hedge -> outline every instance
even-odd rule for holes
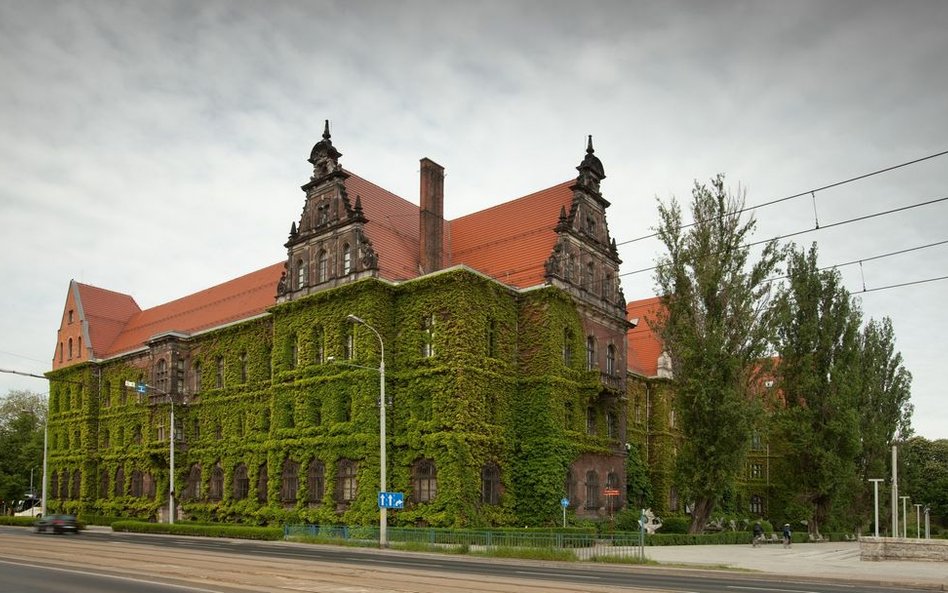
[[[219,537],[275,541],[283,539],[283,529],[279,527],[263,527],[232,525],[219,525],[180,523],[171,524],[163,523],[153,523],[138,521],[117,521],[111,524],[113,531],[124,532],[149,533],[209,537]]]

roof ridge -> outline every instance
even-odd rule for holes
[[[532,192],[505,202],[499,203],[489,207],[466,214],[450,220],[450,222],[453,222],[477,215],[483,214],[498,209],[516,206],[518,202],[538,195],[563,186],[575,184],[576,180],[573,179],[557,183],[537,191]]]

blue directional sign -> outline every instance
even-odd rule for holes
[[[380,492],[378,496],[378,504],[379,508],[384,508],[399,509],[404,508],[404,494],[399,492]]]
[[[146,393],[147,389],[147,385],[143,383],[138,383],[136,387],[137,392],[142,394]]]
[[[560,503],[561,505],[564,509],[568,507],[569,503],[569,499],[564,497],[564,498],[561,499]]]

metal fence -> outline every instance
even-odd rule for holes
[[[551,550],[569,550],[578,560],[590,560],[598,557],[641,558],[640,534],[636,532],[598,535],[586,532],[567,532],[516,530],[465,530],[434,528],[408,528],[388,527],[387,532],[388,542],[394,547],[416,547],[450,551],[483,551],[490,552],[508,548]],[[284,525],[284,539],[369,546],[379,542],[379,528],[375,526],[327,526],[304,524]]]

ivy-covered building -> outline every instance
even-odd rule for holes
[[[54,510],[167,519],[171,438],[175,449],[174,491],[177,517],[260,522],[373,523],[380,479],[379,374],[384,349],[388,490],[405,492],[406,508],[388,515],[392,524],[461,525],[546,524],[559,518],[562,498],[577,517],[600,518],[622,508],[626,499],[627,335],[630,325],[618,275],[620,260],[605,217],[609,203],[599,189],[606,174],[590,140],[574,179],[454,220],[444,220],[444,169],[429,159],[422,159],[418,206],[342,168],[327,126],[308,157],[313,171],[304,185],[302,214],[290,224],[285,260],[194,294],[142,311],[131,296],[73,281],[69,284],[50,377],[48,506]],[[148,384],[143,394],[129,384]]]

